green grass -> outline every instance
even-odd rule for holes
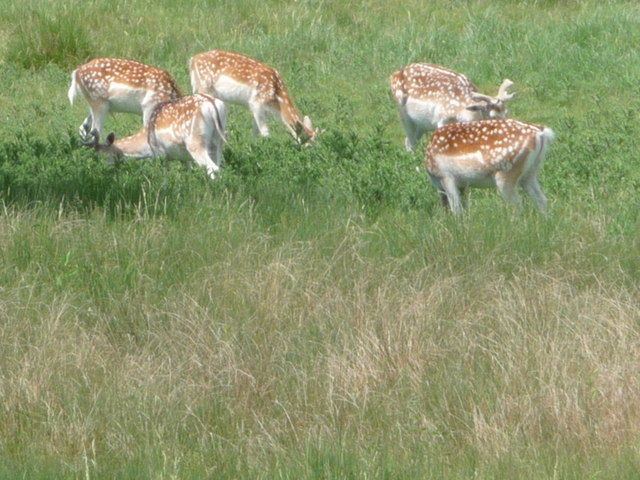
[[[637,162],[639,146],[640,10],[634,2],[470,1],[443,2],[233,1],[217,2],[31,1],[3,5],[0,33],[0,478],[154,478],[635,479],[640,468],[639,173]],[[81,101],[71,108],[66,97],[70,70],[93,56],[130,57],[171,70],[188,92],[187,59],[212,47],[241,51],[279,68],[298,107],[325,131],[313,149],[296,146],[282,126],[274,124],[271,139],[252,138],[249,114],[233,106],[222,174],[212,183],[201,170],[149,161],[110,166],[82,147],[75,131],[87,112]],[[466,73],[488,94],[506,77],[516,82],[512,116],[550,126],[557,133],[540,178],[551,205],[547,218],[529,207],[515,217],[494,191],[471,191],[468,213],[458,219],[445,212],[422,170],[422,156],[405,153],[400,122],[386,85],[391,72],[415,60],[438,63]],[[139,128],[139,118],[118,114],[106,126],[123,136]]]

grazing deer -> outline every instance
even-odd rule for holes
[[[516,95],[507,91],[514,83],[505,78],[496,97],[490,97],[477,92],[477,88],[466,76],[439,66],[422,63],[414,63],[394,73],[390,78],[391,90],[399,108],[401,120],[406,134],[405,144],[408,151],[412,152],[425,131],[432,131],[449,123],[469,121],[491,118],[505,118],[508,112],[505,103]]]
[[[223,102],[203,94],[196,94],[160,104],[154,109],[146,126],[131,136],[116,140],[114,133],[109,134],[106,144],[99,144],[100,133],[92,129],[93,141],[83,144],[100,152],[108,154],[113,158],[146,158],[156,156],[164,156],[172,158],[182,158],[189,157],[205,169],[213,180],[221,165],[226,117],[226,108]]]
[[[521,202],[517,187],[521,187],[533,200],[537,208],[543,212],[546,208],[547,201],[538,183],[537,174],[544,161],[546,151],[554,135],[553,131],[546,127],[523,122],[512,119],[490,119],[471,122],[449,124],[436,130],[431,138],[426,150],[425,165],[432,184],[438,189],[444,203],[449,205],[454,214],[462,210],[461,194],[466,187],[496,187],[504,199],[520,208]]]
[[[71,75],[71,84],[67,95],[72,105],[78,92],[82,93],[89,105],[90,112],[79,128],[80,135],[85,137],[94,130],[101,134],[107,114],[111,112],[121,112],[141,114],[143,118],[143,124],[146,125],[155,106],[160,103],[179,98],[182,94],[175,81],[167,71],[146,65],[132,60],[112,58],[97,58],[75,69]]]
[[[193,92],[209,94],[226,102],[241,105],[248,108],[253,116],[254,133],[269,136],[269,130],[265,120],[271,115],[278,116],[298,143],[313,142],[317,132],[313,130],[310,119],[306,116],[302,121],[278,71],[273,68],[244,55],[220,50],[213,50],[192,56],[189,63],[190,76]]]

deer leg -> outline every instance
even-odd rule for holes
[[[448,208],[449,208],[449,203],[448,198],[445,192],[441,190],[438,192],[442,203],[443,207]]]
[[[447,199],[448,204],[452,212],[457,215],[462,212],[463,206],[459,189],[455,181],[452,177],[444,177],[441,182],[443,188]]]
[[[463,209],[467,208],[468,206],[469,201],[469,197],[467,189],[461,186],[458,190],[460,195],[461,202]]]
[[[215,179],[215,174],[221,169],[211,158],[207,148],[204,144],[204,142],[195,142],[187,145],[187,150],[197,165],[204,167],[207,173],[211,179]]]
[[[253,125],[254,133],[257,137],[258,134],[262,136],[269,136],[270,132],[266,122],[267,115],[263,106],[260,104],[254,102],[249,104],[249,108],[253,116]]]
[[[537,172],[541,165],[544,159],[544,143],[536,151],[532,152],[527,160],[529,167],[522,177],[520,178],[519,183],[525,192],[533,201],[537,209],[542,212],[546,212],[547,200],[540,187],[537,177]]]
[[[542,212],[545,212],[547,207],[547,199],[542,191],[538,181],[536,177],[532,177],[521,183],[522,187],[527,194],[533,201],[537,209]]]
[[[221,166],[221,163],[223,159],[222,152],[222,143],[221,141],[220,145],[214,145],[216,144],[209,145],[207,149],[209,157],[213,159],[213,161],[218,168]]]
[[[105,121],[109,111],[108,103],[104,102],[106,103],[94,104],[91,105],[91,115],[92,122],[91,127],[91,131],[95,130],[101,135]]]
[[[422,134],[411,119],[406,112],[401,109],[400,114],[401,120],[406,134],[405,143],[406,150],[412,154]]]
[[[517,190],[517,183],[508,175],[500,172],[495,175],[496,182],[496,186],[501,195],[507,202],[511,204],[519,210],[522,208],[522,201],[520,196]]]
[[[79,133],[82,138],[85,139],[89,136],[93,122],[92,117],[91,110],[89,114],[82,123],[79,128]]]
[[[224,134],[226,122],[226,108],[223,102],[213,103],[213,117],[205,117],[205,121],[201,127],[200,136],[200,140],[202,147],[208,158],[213,161],[217,172],[219,169],[223,159],[222,154],[225,141]]]
[[[154,110],[154,108],[153,108],[148,105],[142,105],[143,126],[147,126],[150,118]]]
[[[444,207],[448,207],[449,205],[446,193],[442,185],[442,184],[438,178],[429,174],[429,178],[431,183],[437,191],[440,197],[442,204]]]

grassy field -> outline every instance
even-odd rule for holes
[[[632,1],[418,1],[256,0],[196,1],[93,0],[0,2],[0,384],[0,478],[169,479],[637,479],[640,473],[640,167],[640,7]],[[229,139],[221,176],[212,183],[203,171],[150,160],[110,166],[80,145],[77,129],[87,112],[82,100],[70,107],[66,96],[71,69],[95,56],[129,57],[170,70],[188,92],[187,58],[215,47],[243,52],[279,68],[299,109],[325,131],[312,149],[296,146],[282,125],[273,122],[271,138],[253,138],[248,112],[230,106]],[[515,81],[512,116],[552,127],[556,135],[540,178],[551,205],[547,218],[528,206],[515,217],[494,191],[472,191],[464,218],[455,219],[442,208],[422,169],[422,153],[405,153],[401,125],[386,82],[393,71],[413,61],[431,61],[465,73],[486,93],[493,94],[504,77]],[[108,118],[107,128],[125,136],[140,127],[137,116],[118,115]]]

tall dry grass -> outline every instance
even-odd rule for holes
[[[465,256],[465,268],[452,268],[443,252],[461,250],[479,225],[470,220],[457,239],[434,232],[425,240],[415,235],[405,241],[424,248],[405,249],[403,256],[380,256],[376,252],[398,238],[385,234],[386,222],[372,224],[360,215],[332,219],[320,210],[312,217],[326,226],[313,235],[293,236],[284,229],[265,234],[254,210],[240,207],[232,221],[215,222],[211,209],[200,207],[178,227],[159,218],[143,217],[127,227],[104,218],[55,220],[44,214],[37,232],[24,214],[14,213],[3,231],[31,245],[31,259],[4,265],[2,276],[13,275],[12,287],[1,290],[2,386],[3,407],[0,422],[3,455],[39,471],[56,464],[56,475],[107,477],[115,472],[147,478],[210,475],[250,478],[340,476],[350,470],[358,479],[391,471],[418,478],[426,470],[438,478],[504,468],[505,459],[521,458],[508,469],[533,468],[541,477],[555,462],[581,472],[579,458],[617,457],[633,450],[639,425],[640,361],[637,288],[614,261],[599,272],[573,266],[560,258],[594,256],[593,246],[562,240],[562,231],[551,229],[552,243],[535,243],[527,258],[490,255],[496,246],[485,243],[483,255]],[[496,221],[495,232],[505,231],[511,220]],[[96,264],[85,272],[76,270],[89,258]],[[551,249],[546,260],[535,260],[544,249]],[[22,251],[15,242],[6,254]],[[545,222],[534,217],[524,222]]]

